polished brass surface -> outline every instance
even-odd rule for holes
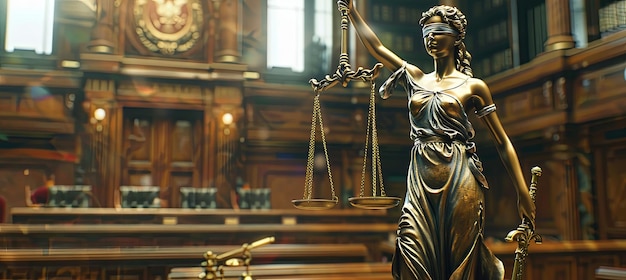
[[[336,205],[338,201],[337,200],[323,199],[303,199],[301,200],[292,200],[292,203],[296,208],[306,210],[326,210],[332,208]]]
[[[392,208],[398,206],[401,200],[400,198],[396,197],[376,196],[378,197],[355,197],[349,198],[350,204],[355,207],[365,209],[387,209]]]
[[[252,279],[252,274],[249,269],[252,258],[251,250],[261,246],[275,242],[275,238],[271,236],[256,241],[250,244],[246,243],[239,248],[218,255],[208,250],[204,255],[205,260],[200,264],[204,269],[204,271],[198,275],[200,279],[224,279],[224,271],[225,267],[230,267],[245,266],[245,271],[241,274],[241,279]]]
[[[500,121],[489,88],[484,81],[473,77],[471,65],[471,57],[464,43],[467,21],[463,13],[455,7],[439,5],[423,12],[419,22],[424,31],[423,38],[427,53],[433,58],[434,71],[426,74],[421,68],[406,61],[385,46],[355,8],[352,0],[339,0],[340,10],[346,10],[350,21],[368,52],[393,73],[381,86],[380,93],[383,99],[389,98],[397,84],[402,84],[407,94],[410,126],[410,137],[413,142],[407,178],[407,191],[397,233],[396,244],[392,273],[395,279],[504,279],[504,268],[502,262],[488,249],[483,240],[485,201],[485,192],[489,187],[473,140],[475,132],[467,114],[473,111],[484,124],[495,143],[497,150],[517,192],[520,218],[525,219],[532,229],[534,224],[535,206],[530,196],[516,152]]]
[[[182,0],[173,2],[161,1],[136,1],[132,10],[134,16],[135,32],[143,46],[153,52],[158,52],[165,55],[172,55],[188,51],[202,40],[203,22],[206,18],[203,12],[202,5],[202,1],[194,0]]]
[[[387,197],[384,187],[378,140],[378,134],[376,122],[376,112],[375,101],[376,97],[375,84],[371,79],[371,86],[367,125],[366,132],[365,147],[363,155],[363,162],[360,185],[360,193],[359,197],[354,197],[349,199],[350,204],[355,207],[359,208],[377,210],[382,210],[392,208],[398,205],[401,199],[397,197]],[[365,190],[365,179],[366,175],[368,151],[370,139],[371,137],[371,174],[372,196],[368,197],[364,196]],[[379,189],[380,195],[377,194]]]
[[[542,240],[541,236],[535,233],[533,226],[529,221],[523,219],[520,225],[514,230],[508,233],[505,239],[508,242],[517,242],[518,246],[515,251],[515,261],[511,280],[520,280],[524,279],[524,271],[526,262],[526,258],[528,254],[528,249],[531,241],[540,244]],[[537,184],[538,177],[543,173],[540,167],[535,167],[530,170],[532,174],[529,195],[534,202],[536,198]]]
[[[327,147],[325,137],[325,132],[322,118],[320,101],[319,98],[320,96],[318,92],[314,98],[314,102],[311,128],[306,170],[304,191],[302,200],[293,200],[292,203],[296,208],[311,210],[320,210],[322,206],[324,209],[332,208],[337,203],[338,199],[335,192]],[[313,198],[314,157],[315,156],[316,128],[319,121],[320,131],[328,175],[331,191],[332,199],[329,200],[335,202],[330,204],[327,199],[323,199]]]
[[[359,67],[354,71],[349,63],[347,35],[348,23],[348,7],[340,1],[338,4],[338,8],[341,14],[341,27],[342,31],[341,50],[339,58],[339,64],[335,72],[331,75],[326,75],[324,79],[320,80],[312,79],[309,81],[315,93],[313,113],[308,155],[303,199],[291,201],[296,208],[308,210],[320,210],[332,208],[338,200],[334,188],[329,158],[326,143],[321,111],[321,107],[319,99],[321,92],[336,85],[340,82],[342,86],[346,87],[352,79],[371,82],[372,95],[370,101],[370,107],[368,119],[368,124],[366,140],[366,147],[372,130],[372,152],[373,196],[376,196],[376,173],[380,176],[379,181],[381,185],[381,196],[386,196],[382,184],[382,175],[381,171],[376,130],[375,109],[374,81],[383,65],[380,63],[375,64],[372,69],[366,69]],[[329,178],[333,204],[329,200],[312,198],[312,194],[315,140],[315,133],[318,121],[319,122],[322,144],[326,161],[326,165]],[[365,169],[363,171],[361,189],[361,196],[363,196]],[[377,208],[367,208],[370,209],[385,209],[390,207],[381,207]],[[364,157],[364,169],[367,161]],[[367,157],[367,150],[364,156]]]

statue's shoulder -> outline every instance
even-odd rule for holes
[[[477,95],[488,94],[490,94],[489,88],[485,81],[481,79],[472,77],[470,78],[469,78],[467,82],[472,92]]]

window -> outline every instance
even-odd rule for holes
[[[330,0],[317,0],[313,1],[297,0],[268,0],[267,15],[267,42],[268,46],[267,63],[268,69],[277,68],[285,68],[297,73],[327,71],[331,54],[333,22],[334,2]]]
[[[53,30],[55,0],[6,0],[7,6],[5,47],[5,51],[10,52],[17,50],[26,50],[33,51],[38,54],[52,54]]]
[[[588,37],[587,30],[587,26],[585,10],[585,5],[584,0],[570,0],[570,10],[571,16],[572,34],[576,42],[576,47],[583,48],[587,46],[587,41]]]
[[[267,19],[268,31],[268,68],[278,67],[289,68],[293,71],[301,73],[304,69],[304,0],[268,0],[268,7]]]

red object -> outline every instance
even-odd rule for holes
[[[32,203],[37,204],[45,204],[48,202],[49,196],[49,188],[46,186],[42,186],[38,188],[33,192],[32,193],[30,198]]]
[[[4,197],[2,196],[0,196],[0,223],[5,223],[6,215],[6,201]]]

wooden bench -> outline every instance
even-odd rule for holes
[[[220,225],[229,224],[289,224],[350,223],[354,224],[365,223],[377,223],[390,221],[386,211],[382,210],[347,209],[332,209],[324,211],[309,211],[297,209],[261,209],[257,210],[245,209],[193,209],[171,208],[63,208],[38,207],[15,207],[11,209],[11,223],[20,224],[149,224],[216,224]]]
[[[626,279],[626,267],[618,268],[620,267],[608,267],[602,266],[597,269],[596,270],[595,274],[596,278],[594,279],[603,280],[622,280]]]
[[[542,244],[532,243],[529,248],[529,254],[526,260],[525,274],[527,279],[556,279],[583,280],[596,279],[598,273],[613,272],[609,267],[626,267],[626,240],[580,240],[578,241],[546,241]],[[516,243],[492,243],[486,245],[505,265],[505,278],[510,278],[514,264]],[[380,249],[383,255],[390,256],[395,252],[395,243],[381,243]],[[608,267],[602,270],[598,270],[600,267]]]
[[[166,225],[150,224],[128,225],[101,224],[97,225],[84,225],[80,224],[66,225],[53,224],[49,225],[32,225],[0,224],[0,245],[4,248],[70,248],[89,247],[93,248],[104,247],[170,246],[209,246],[214,244],[227,245],[237,245],[268,236],[274,236],[277,244],[349,243],[376,244],[383,240],[387,240],[390,234],[394,233],[397,228],[396,224],[375,223],[373,224],[311,224],[291,225],[273,224],[261,225]]]
[[[59,276],[65,271],[72,271],[74,279],[87,277],[82,275],[88,272],[94,275],[92,279],[104,279],[112,275],[131,276],[140,279],[154,279],[158,277],[165,279],[172,268],[179,267],[194,267],[199,269],[204,258],[204,254],[209,250],[217,254],[227,252],[242,247],[218,245],[207,247],[151,247],[129,248],[84,248],[62,249],[6,249],[0,255],[0,261],[1,267],[4,271],[3,279],[13,279],[12,272],[21,271],[35,275],[30,279],[39,278],[34,276],[44,273],[50,276]],[[290,265],[310,264],[331,265],[343,262],[360,263],[366,262],[368,258],[368,248],[363,244],[269,244],[251,250],[252,264],[259,265],[277,264]]]
[[[282,264],[250,265],[250,271],[255,280],[347,280],[392,280],[391,263],[333,263],[331,264]],[[201,267],[191,267],[189,268],[175,268],[171,270],[168,280],[197,280],[200,273],[204,271]],[[224,270],[225,279],[237,279],[244,271],[244,267],[229,267]]]
[[[216,245],[203,247],[146,247],[124,248],[82,248],[60,249],[3,249],[0,255],[0,262],[4,264],[15,263],[27,263],[33,265],[44,265],[57,262],[61,263],[94,262],[102,261],[107,262],[118,262],[122,263],[131,260],[143,262],[147,265],[154,263],[160,265],[175,262],[183,262],[187,265],[199,265],[203,258],[203,254],[208,251],[216,253],[227,252],[242,246],[224,245]],[[254,263],[284,263],[349,261],[358,262],[366,261],[368,257],[368,248],[363,244],[270,244],[251,250]]]

